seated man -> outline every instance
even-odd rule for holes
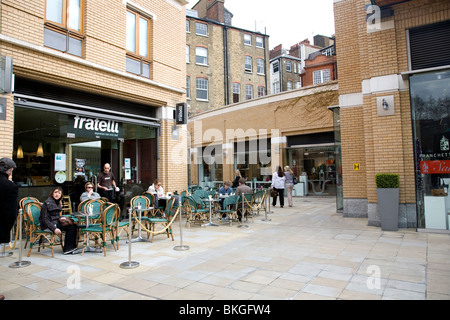
[[[253,192],[251,188],[245,184],[245,180],[244,178],[240,178],[239,181],[239,186],[237,187],[236,192],[235,194],[241,196],[239,195],[246,194],[252,194]],[[242,209],[243,208],[239,207],[237,212],[239,220],[240,222],[242,218]]]
[[[223,185],[219,190],[219,198],[220,196],[221,195],[230,195],[232,192],[233,191],[231,187],[231,183],[229,180],[225,180],[227,181],[224,181]],[[220,201],[219,201],[221,209],[223,210],[224,209],[223,206],[224,198],[220,198]]]

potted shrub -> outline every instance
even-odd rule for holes
[[[380,219],[381,229],[385,231],[398,231],[399,201],[399,175],[390,173],[378,173],[375,178],[376,182],[378,205],[378,211]]]

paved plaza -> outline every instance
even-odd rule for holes
[[[352,300],[363,299],[450,300],[450,234],[417,232],[413,229],[401,229],[397,232],[384,232],[378,227],[367,226],[367,218],[345,218],[335,210],[335,197],[304,197],[294,199],[294,207],[270,208],[273,212],[267,215],[270,221],[264,221],[264,212],[244,224],[249,227],[238,227],[239,224],[201,227],[197,224],[183,230],[183,244],[189,246],[189,250],[183,251],[174,250],[175,246],[180,245],[179,222],[174,223],[175,242],[162,235],[156,236],[153,243],[147,242],[132,243],[132,260],[140,263],[135,269],[123,269],[119,265],[128,261],[128,245],[125,238],[121,238],[119,251],[115,252],[112,246],[108,244],[106,257],[101,253],[88,252],[83,255],[63,255],[60,247],[55,247],[55,258],[51,257],[50,250],[33,251],[29,258],[24,250],[24,260],[30,261],[32,265],[22,268],[9,268],[10,264],[18,260],[18,249],[14,250],[13,256],[0,259],[0,294],[5,295],[7,300],[51,299],[56,300],[93,300],[100,299],[115,300],[140,299],[160,300],[274,300],[337,299]]]

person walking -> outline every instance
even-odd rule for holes
[[[11,228],[13,227],[17,217],[17,211],[18,189],[17,185],[10,180],[13,170],[17,167],[14,161],[8,158],[1,158],[0,161],[0,244],[5,244],[10,242],[10,236]],[[0,295],[0,300],[5,300],[4,295]]]
[[[292,195],[294,184],[293,177],[294,179],[294,174],[290,167],[289,166],[285,166],[284,168],[286,180],[285,186],[288,199],[288,203],[289,207],[292,207],[293,206]]]
[[[75,224],[63,226],[60,220],[60,215],[62,210],[61,203],[63,192],[62,187],[55,187],[52,191],[48,198],[44,202],[42,205],[40,219],[40,225],[42,230],[46,230],[48,229],[54,233],[59,236],[64,230],[65,236],[63,250],[64,254],[71,254],[75,252],[77,248],[77,233],[78,235],[77,225]]]
[[[272,180],[272,188],[279,193],[278,194],[277,196],[273,197],[272,205],[275,207],[276,205],[277,199],[279,195],[280,199],[280,207],[283,208],[284,204],[284,194],[286,177],[281,167],[282,166],[277,166],[277,170],[273,173]]]

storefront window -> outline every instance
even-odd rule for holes
[[[272,176],[271,159],[271,145],[269,139],[262,139],[256,140],[235,143],[234,148],[235,153],[234,158],[234,170],[239,170],[241,174],[246,180],[248,185],[254,189],[263,188],[267,188],[271,183],[270,181]]]
[[[202,187],[217,187],[221,185],[223,180],[223,170],[222,149],[222,145],[215,145],[202,148],[200,153],[201,158],[199,162],[199,185]]]
[[[106,119],[47,111],[43,109],[35,109],[15,106],[14,135],[14,159],[17,164],[17,168],[14,172],[13,177],[14,182],[23,190],[21,196],[34,194],[35,187],[41,187],[43,194],[38,194],[40,199],[46,196],[47,186],[62,185],[66,195],[73,192],[75,183],[82,185],[87,181],[95,182],[95,177],[102,171],[102,167],[105,162],[109,162],[119,183],[145,183],[149,184],[157,177],[156,158],[156,129],[152,127]]]
[[[430,229],[449,229],[449,222],[450,198],[449,194],[450,174],[450,70],[417,74],[410,76],[410,89],[415,153],[416,189],[418,220],[418,227]]]
[[[297,147],[288,148],[284,149],[283,159],[284,165],[289,165],[295,174],[299,179],[300,184],[304,189],[300,195],[312,194],[323,195],[336,195],[336,182],[337,172],[335,152],[335,147],[333,143],[320,145]]]

